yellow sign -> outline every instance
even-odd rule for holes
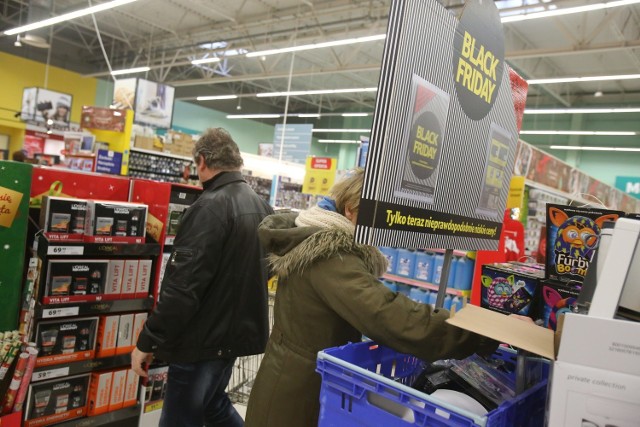
[[[302,190],[303,193],[317,195],[327,195],[329,190],[333,185],[335,178],[337,162],[337,159],[325,157],[307,157],[306,164],[306,172]]]
[[[522,208],[525,186],[525,177],[521,176],[513,176],[510,183],[509,196],[508,196],[506,208],[509,209],[518,208]]]
[[[17,214],[23,194],[19,192],[0,186],[0,226],[10,228]]]

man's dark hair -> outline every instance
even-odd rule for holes
[[[222,128],[210,128],[199,138],[195,145],[193,152],[193,156],[197,164],[200,155],[203,156],[206,166],[211,169],[224,170],[237,170],[243,166],[243,161],[238,146],[227,131]]]
[[[14,161],[21,162],[25,162],[26,158],[24,151],[19,150],[21,151],[17,151],[12,154],[12,160]]]

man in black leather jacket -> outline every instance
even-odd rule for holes
[[[140,376],[147,376],[142,365],[150,362],[153,355],[169,363],[168,384],[160,423],[161,427],[243,426],[243,421],[231,404],[225,392],[236,357],[263,353],[268,337],[267,274],[263,254],[256,231],[262,219],[273,212],[270,206],[256,194],[244,180],[240,172],[243,162],[237,145],[225,130],[217,128],[208,130],[196,143],[193,154],[204,191],[198,200],[185,212],[174,242],[174,248],[164,274],[159,302],[147,321],[132,354],[132,367]]]

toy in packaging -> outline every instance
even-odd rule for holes
[[[93,317],[91,318],[85,318],[64,320],[46,321],[39,322],[36,331],[36,339],[37,347],[41,349],[39,356],[36,361],[36,366],[45,366],[82,360],[92,359],[95,354],[95,347],[96,335],[99,317]]]
[[[547,208],[547,239],[546,278],[562,282],[575,282],[582,284],[595,250],[599,242],[601,227],[605,221],[616,221],[620,216],[624,216],[625,212],[599,209],[583,208],[549,204]]]
[[[580,288],[572,285],[555,282],[546,280],[548,281],[541,281],[538,297],[538,317],[543,320],[543,325],[550,329],[556,330],[556,328],[559,316],[568,312],[578,312],[578,307],[577,303],[580,292]]]
[[[481,278],[482,286],[481,296],[482,294],[481,306],[505,314],[511,314],[530,315],[532,303],[538,286],[539,280],[544,278],[544,271],[537,268],[521,264],[509,263],[483,265]]]
[[[39,382],[30,386],[26,404],[25,427],[44,426],[55,424],[86,415],[86,398],[89,385],[89,375],[80,375],[56,380]]]

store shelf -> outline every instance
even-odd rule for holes
[[[466,256],[467,252],[467,251],[454,250],[453,253],[453,255],[458,257],[462,257]],[[445,254],[446,250],[444,249],[425,249],[427,252],[431,252],[441,254]]]
[[[89,302],[88,303],[54,304],[47,305],[39,303],[36,304],[34,315],[36,319],[49,319],[73,316],[96,315],[136,311],[150,310],[153,305],[153,299],[149,297],[145,298]]]
[[[50,241],[45,237],[41,235],[38,239],[38,256],[42,259],[53,256],[58,257],[72,257],[119,256],[154,256],[160,254],[160,245],[156,243],[135,244],[119,243],[90,243],[80,242]]]
[[[178,172],[162,172],[151,169],[143,169],[136,167],[129,167],[129,171],[132,172],[146,173],[159,175],[164,176],[176,177],[181,178],[183,177],[183,174]]]
[[[63,364],[39,367],[35,368],[31,379],[31,383],[62,377],[87,373],[102,370],[121,368],[128,368],[131,363],[130,353],[102,358],[72,362]]]
[[[139,418],[140,409],[139,405],[130,407],[99,415],[90,417],[71,420],[64,423],[56,424],[57,427],[86,427],[107,426],[116,423],[120,426],[129,425],[128,421],[133,421]]]
[[[390,274],[386,274],[382,276],[384,279],[413,286],[435,291],[439,291],[439,286],[434,284],[404,277]],[[465,291],[451,288],[447,288],[446,293],[451,295],[458,296],[465,296],[468,298],[470,294],[470,291]]]
[[[193,162],[193,159],[190,157],[181,156],[173,154],[148,150],[139,148],[135,148],[131,147],[130,151],[135,153],[135,152],[152,155],[186,161]]]

